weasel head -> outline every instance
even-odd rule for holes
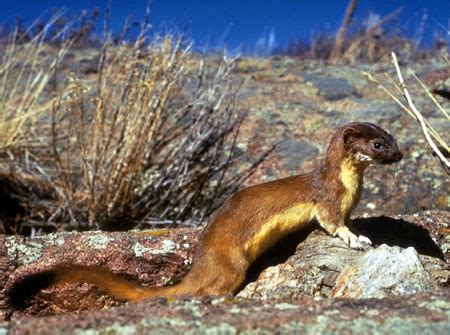
[[[341,130],[343,146],[346,153],[352,160],[354,164],[365,166],[373,162],[380,164],[391,164],[400,161],[402,158],[402,154],[399,149],[395,138],[382,128],[370,123],[351,123],[342,127]]]

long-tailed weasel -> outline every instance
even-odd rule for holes
[[[260,255],[284,236],[303,227],[311,221],[316,220],[323,229],[333,236],[337,236],[343,240],[352,248],[360,249],[365,244],[371,244],[370,240],[363,236],[356,236],[346,225],[352,211],[360,199],[364,170],[370,163],[389,164],[399,161],[402,157],[395,139],[380,127],[369,123],[350,123],[338,129],[333,136],[324,159],[320,167],[308,174],[294,176],[246,188],[236,193],[217,211],[204,230],[191,270],[179,284],[166,287],[149,288],[125,280],[106,270],[76,265],[65,265],[30,276],[16,283],[10,293],[11,301],[26,298],[41,289],[59,283],[89,282],[105,289],[115,296],[125,300],[139,300],[155,296],[170,297],[180,295],[234,295],[243,282],[249,265]]]

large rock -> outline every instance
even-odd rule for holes
[[[149,286],[158,286],[170,284],[182,278],[190,267],[192,256],[198,240],[199,229],[162,229],[147,231],[133,231],[122,233],[90,232],[76,233],[61,233],[29,238],[17,236],[0,236],[0,306],[0,316],[4,319],[9,317],[14,310],[6,298],[6,293],[15,282],[35,273],[51,268],[59,264],[75,264],[104,267],[127,278]],[[42,291],[22,313],[37,315],[86,310],[118,305],[119,301],[107,295],[101,290],[89,284],[58,286]]]
[[[258,260],[249,271],[246,285],[236,297],[259,301],[246,306],[264,306],[273,317],[279,317],[277,306],[266,301],[279,301],[282,307],[304,298],[332,298],[339,296],[356,298],[369,297],[380,298],[427,291],[443,292],[447,302],[450,273],[449,264],[444,261],[444,255],[434,240],[441,242],[439,230],[429,232],[424,227],[449,222],[450,212],[425,212],[419,214],[396,219],[383,217],[353,220],[353,225],[362,233],[372,239],[374,247],[364,251],[349,249],[340,239],[329,236],[312,225],[310,229],[301,231],[281,241]],[[135,231],[120,233],[89,232],[85,233],[64,233],[32,238],[2,237],[0,251],[2,310],[4,319],[19,319],[27,315],[45,315],[115,306],[122,304],[94,286],[86,284],[57,286],[43,291],[34,298],[25,309],[18,309],[6,299],[7,292],[15,282],[35,273],[62,263],[72,263],[101,266],[146,285],[164,285],[178,281],[188,270],[199,236],[199,230],[175,229],[171,230]],[[152,321],[144,321],[138,306],[153,306],[168,303],[155,302],[142,305],[131,304],[125,309],[121,309],[125,314],[120,324],[133,325],[133,322],[150,322],[157,329],[168,326],[159,324],[158,318],[149,312],[148,316]],[[113,327],[113,322],[106,324],[99,322],[109,313],[105,311],[91,318],[87,324],[102,327]],[[229,308],[228,316],[241,308],[241,302],[237,301],[228,305],[224,303],[219,309]],[[162,313],[169,323],[172,317],[185,320],[166,307]],[[217,313],[216,304],[201,304],[201,311]],[[193,323],[185,324],[188,330],[202,325],[198,319],[190,319]],[[185,308],[182,302],[178,304],[170,302],[170,306],[179,308],[179,314]],[[11,327],[15,329],[25,329],[18,320]],[[57,323],[54,319],[42,319],[42,324]],[[78,317],[63,319],[79,325]],[[321,309],[311,300],[305,300],[310,307]],[[353,298],[347,307],[360,306]],[[26,321],[27,325],[37,326],[39,321]],[[386,303],[385,309],[392,314],[391,305]],[[239,319],[236,324],[247,324],[244,319]],[[295,322],[300,322],[305,315],[299,315]],[[128,315],[135,315],[134,321],[128,320]],[[293,323],[294,313],[288,317]],[[417,297],[407,298],[413,302]],[[378,306],[384,306],[381,299]],[[116,308],[111,313],[119,313]],[[263,320],[258,318],[251,322]],[[361,312],[354,310],[355,315]]]
[[[403,239],[396,244],[391,238],[383,239],[394,247],[383,246],[376,247],[380,238],[365,229],[364,234],[370,237],[375,244],[375,248],[364,251],[349,249],[340,239],[331,237],[320,231],[313,232],[297,246],[294,254],[279,264],[275,261],[268,259],[260,260],[265,265],[255,264],[254,268],[263,269],[256,278],[238,293],[237,297],[252,299],[275,299],[279,298],[290,299],[307,296],[319,298],[346,297],[356,298],[381,297],[399,294],[408,294],[433,290],[446,290],[450,281],[450,269],[434,241],[423,231],[425,235],[410,233],[416,228],[404,226],[401,232]],[[281,257],[284,248],[289,249],[299,240],[293,238],[294,242],[286,240],[283,245],[279,245],[271,252]],[[408,244],[420,250],[423,254],[419,256],[412,247],[405,249],[394,246],[399,244],[403,245]],[[360,228],[368,221],[361,219],[354,224]],[[391,235],[393,230],[399,230],[394,225],[393,229],[385,231],[386,236]],[[383,228],[383,218],[378,221]],[[375,223],[372,229],[379,230]]]
[[[30,317],[16,319],[8,323],[0,324],[0,333],[13,335],[64,334],[90,335],[113,334],[231,334],[389,334],[450,334],[450,294],[429,293],[420,295],[378,299],[329,299],[318,302],[310,298],[291,301],[259,301],[220,299],[184,299],[174,300],[154,299],[111,309],[38,318]]]
[[[425,269],[422,264],[415,249],[411,247],[404,249],[397,247],[390,247],[384,244],[373,250],[368,251],[359,261],[352,265],[347,266],[340,274],[336,281],[333,291],[333,297],[362,298],[376,298],[385,297],[391,295],[404,295],[433,290],[433,283],[429,274]]]

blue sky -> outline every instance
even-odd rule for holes
[[[189,27],[189,34],[193,39],[197,48],[227,46],[231,49],[240,47],[253,48],[264,35],[272,32],[275,45],[282,46],[293,40],[309,40],[312,32],[324,31],[334,33],[340,25],[348,0],[258,0],[228,0],[224,1],[202,0],[179,1],[171,0],[152,0],[151,22],[155,30]],[[427,13],[424,40],[430,42],[434,34],[439,33],[445,36],[445,29],[449,29],[450,9],[450,0],[393,0],[389,1],[375,0],[360,0],[356,14],[356,21],[361,22],[368,17],[371,12],[383,16],[400,7],[405,7],[399,18],[402,26],[414,36],[422,18]],[[0,22],[12,21],[15,16],[19,15],[28,23],[49,8],[62,7],[74,13],[95,7],[102,9],[106,7],[107,0],[0,0]],[[147,0],[112,0],[111,27],[118,31],[127,15],[131,14],[136,21],[143,18]]]

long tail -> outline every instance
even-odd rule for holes
[[[70,283],[81,283],[86,282],[94,284],[99,287],[104,289],[112,295],[120,299],[128,301],[134,301],[156,296],[166,297],[170,297],[176,294],[178,285],[166,287],[148,288],[122,278],[111,272],[101,268],[76,265],[66,265],[64,266],[59,266],[53,269],[31,275],[15,283],[14,284],[8,295],[12,306],[19,308],[24,307],[28,299],[32,297],[41,290],[57,284]]]

